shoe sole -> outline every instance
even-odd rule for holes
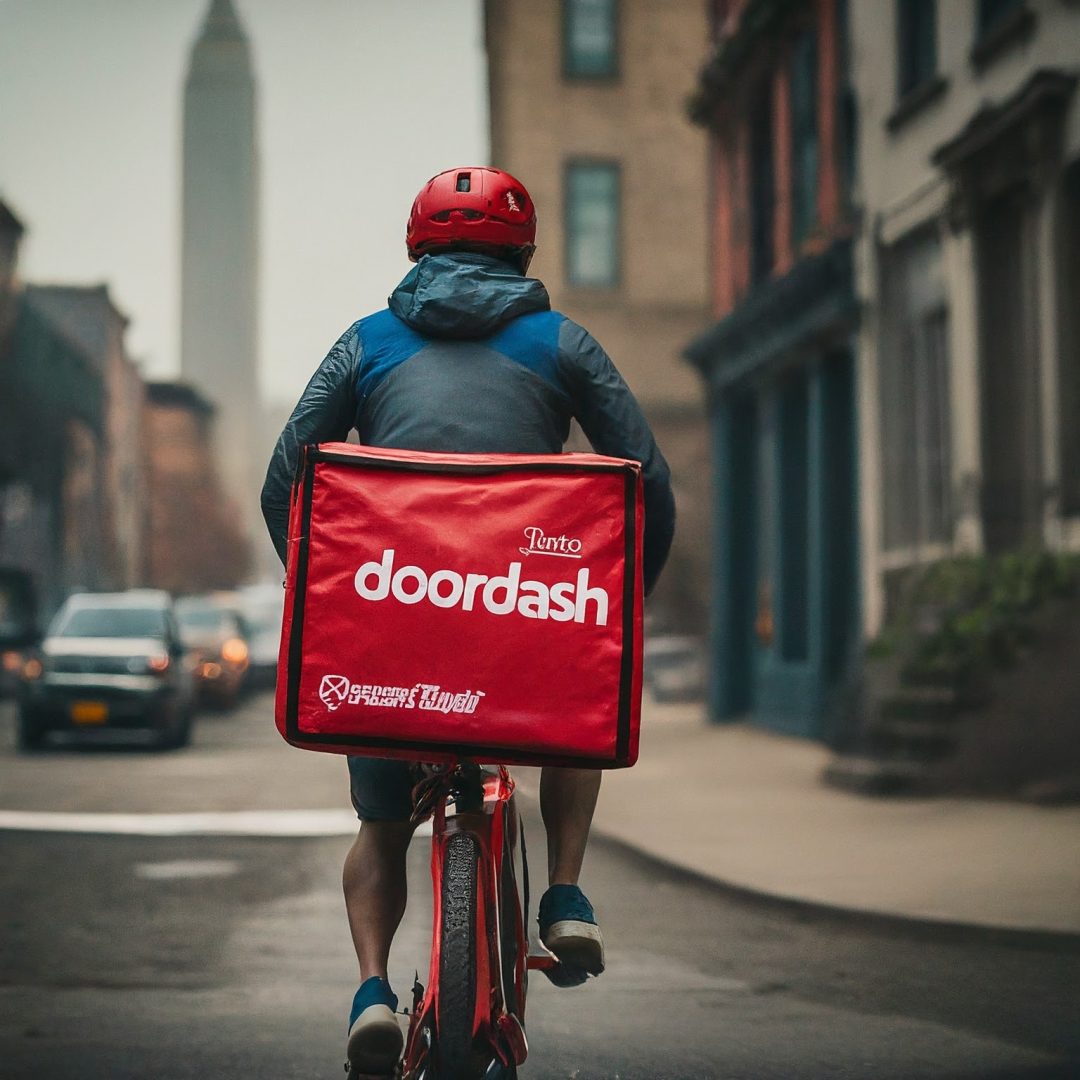
[[[564,966],[577,968],[593,976],[601,974],[605,968],[603,941],[599,928],[594,924],[573,920],[554,922],[547,930],[543,940],[544,945]]]
[[[351,1027],[348,1038],[347,1051],[348,1062],[352,1069],[361,1074],[379,1075],[392,1073],[398,1063],[404,1044],[404,1038],[394,1012],[387,1006],[376,1004],[365,1009]]]

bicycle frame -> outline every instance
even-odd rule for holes
[[[427,790],[424,807],[418,803],[418,816],[432,810],[432,850],[431,867],[434,895],[434,929],[431,962],[426,990],[417,984],[402,1069],[403,1080],[434,1080],[443,1076],[439,1060],[441,947],[444,921],[443,888],[449,848],[455,837],[467,833],[477,844],[476,887],[472,932],[474,972],[471,1035],[479,1076],[511,1078],[529,1053],[523,1023],[528,966],[542,966],[540,958],[530,964],[522,898],[519,892],[517,866],[519,837],[524,847],[520,821],[513,798],[514,783],[506,767],[465,780],[461,766],[445,770]],[[527,891],[527,874],[522,855],[523,880]],[[452,797],[457,812],[447,813]]]

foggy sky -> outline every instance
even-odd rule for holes
[[[411,200],[424,180],[442,168],[487,162],[486,99],[480,0],[234,0],[252,44],[258,96],[261,179],[260,351],[262,384],[268,396],[293,401],[333,341],[352,321],[384,305],[387,294],[409,265],[404,252],[404,226]],[[178,374],[181,105],[188,54],[210,0],[0,0],[0,193],[27,227],[19,266],[24,282],[109,283],[115,303],[132,319],[127,342],[149,378]]]

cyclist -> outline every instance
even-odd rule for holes
[[[597,452],[642,462],[645,502],[643,573],[647,593],[655,582],[667,555],[674,528],[674,507],[668,467],[633,395],[599,344],[580,326],[552,309],[544,285],[525,275],[535,248],[536,216],[532,200],[521,182],[497,168],[463,167],[440,173],[424,186],[413,203],[405,234],[409,258],[417,264],[389,297],[388,308],[355,322],[335,343],[308,384],[275,447],[262,493],[263,514],[279,556],[285,560],[290,487],[300,449],[308,443],[343,440],[354,427],[365,445],[443,452],[560,453],[575,418]],[[362,978],[349,1019],[348,1060],[359,1072],[391,1072],[403,1046],[394,1013],[398,1002],[387,981],[388,952],[406,905],[406,851],[412,835],[410,764],[395,760],[349,757],[351,798],[362,826],[345,862],[343,881],[347,911]],[[591,905],[577,884],[601,780],[600,771],[545,767],[540,784],[541,811],[548,838],[549,887],[539,905],[540,940],[560,959],[559,982],[573,985],[604,971],[603,941]]]

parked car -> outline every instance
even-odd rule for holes
[[[21,679],[22,668],[29,653],[40,641],[36,596],[31,576],[27,571],[0,566],[0,698],[16,696]]]
[[[280,583],[267,583],[247,586],[240,590],[239,598],[240,608],[249,632],[250,667],[249,680],[252,687],[271,687],[275,686],[283,613],[284,591]]]
[[[702,643],[697,637],[669,635],[659,635],[652,637],[646,636],[643,653],[643,682],[656,702],[672,702],[701,700],[705,690],[705,667]]]
[[[209,595],[180,598],[177,602],[176,609],[182,639],[191,653],[197,692],[200,702],[220,708],[234,707],[244,689],[250,663],[246,625],[232,605],[235,601],[230,597]]]
[[[159,748],[178,748],[189,742],[193,720],[192,682],[169,594],[154,590],[134,590],[123,593],[78,593],[67,600],[51,623],[39,650],[25,662],[19,698],[18,741],[21,749],[39,748],[50,733],[113,729],[150,731]]]

